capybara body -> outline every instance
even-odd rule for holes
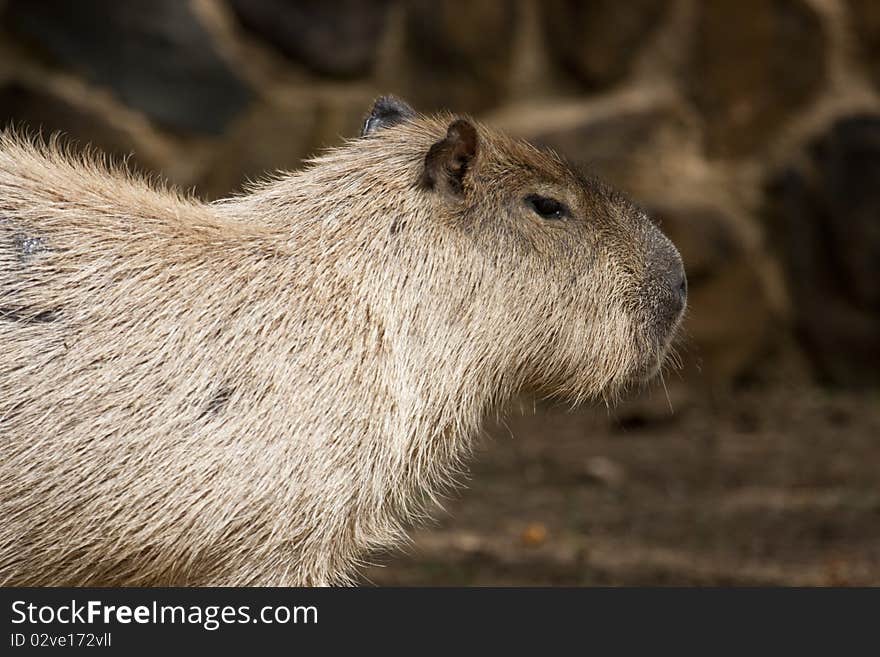
[[[485,417],[527,386],[577,401],[614,395],[658,370],[685,302],[683,270],[676,250],[637,208],[596,181],[581,176],[558,158],[462,118],[417,116],[402,102],[380,98],[365,124],[365,135],[312,161],[307,168],[256,185],[246,194],[208,205],[89,158],[7,135],[0,142],[0,583],[8,585],[311,585],[347,583],[369,551],[401,541],[404,529],[454,477]]]

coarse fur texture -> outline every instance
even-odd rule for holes
[[[637,208],[599,183],[579,175],[558,158],[465,119],[412,115],[323,154],[302,170],[261,182],[242,195],[207,205],[88,156],[68,154],[54,141],[44,144],[5,133],[0,143],[0,585],[322,585],[348,583],[369,551],[400,543],[407,525],[427,512],[432,498],[453,482],[485,417],[527,387],[576,401],[608,397],[657,371],[682,312],[672,276],[684,279],[677,251]],[[566,212],[553,221],[540,217],[522,199],[535,193],[561,200]]]

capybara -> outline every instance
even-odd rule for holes
[[[419,115],[401,101],[385,96],[376,102],[359,137],[314,159],[304,169],[257,183],[244,194],[207,204],[89,155],[75,155],[57,144],[5,134],[0,141],[0,583],[8,585],[319,585],[350,583],[369,552],[400,542],[409,523],[428,512],[432,499],[454,481],[487,414],[498,412],[524,388],[576,402],[613,397],[658,372],[683,312],[687,286],[679,253],[642,211],[605,185],[567,165],[561,158],[505,136],[466,117]]]

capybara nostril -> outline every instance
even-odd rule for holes
[[[682,267],[681,280],[678,287],[678,292],[682,307],[683,308],[686,306],[688,289],[687,277]]]
[[[678,270],[668,277],[668,284],[670,295],[669,306],[670,304],[671,315],[676,316],[682,312],[686,305],[687,295],[687,281],[683,266],[679,265]]]
[[[683,265],[677,251],[672,247],[675,255],[674,260],[676,264],[672,266],[666,276],[666,282],[668,287],[666,305],[666,315],[670,330],[673,327],[685,308],[687,299],[687,283]]]

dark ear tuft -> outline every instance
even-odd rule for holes
[[[422,177],[422,185],[429,189],[437,189],[461,196],[465,177],[478,151],[478,136],[475,128],[468,120],[458,119],[450,124],[445,138],[431,146],[425,158],[425,167]]]
[[[363,123],[362,136],[371,134],[380,129],[400,123],[410,119],[416,115],[415,111],[405,102],[392,96],[382,96],[375,101],[371,111]]]

